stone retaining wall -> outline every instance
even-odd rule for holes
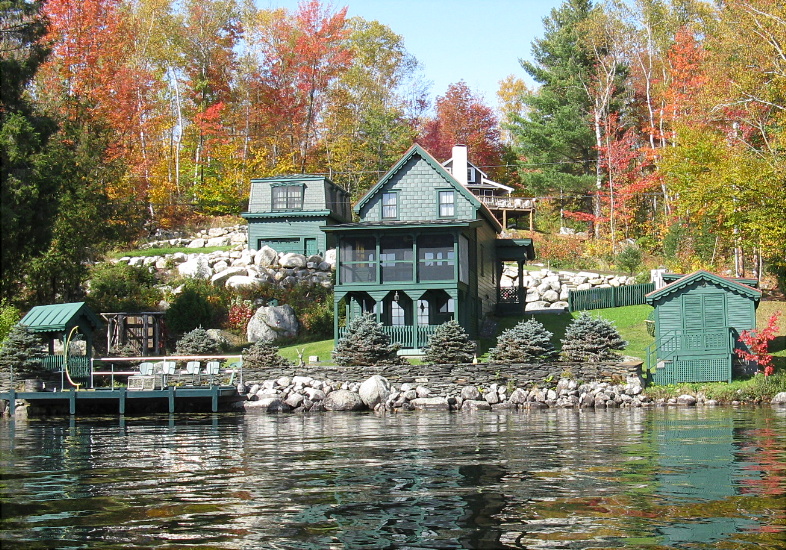
[[[483,363],[477,364],[435,365],[414,366],[410,365],[380,366],[346,366],[307,364],[303,366],[281,367],[244,371],[244,377],[247,383],[259,383],[264,380],[276,379],[282,376],[303,376],[317,379],[347,382],[361,382],[375,375],[381,375],[394,384],[411,383],[428,384],[432,392],[443,393],[469,384],[484,386],[494,383],[504,385],[512,384],[522,388],[555,386],[559,379],[565,377],[583,381],[612,382],[626,382],[629,376],[642,379],[641,361],[628,362],[586,363],[557,362],[545,364],[518,364],[508,365]]]

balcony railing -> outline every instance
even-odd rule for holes
[[[500,197],[478,196],[476,197],[490,209],[502,209],[511,210],[530,211],[535,209],[535,199],[516,197]]]
[[[419,349],[427,345],[429,337],[434,333],[438,325],[393,326],[383,325],[383,331],[390,337],[391,343],[398,343],[402,349]],[[339,327],[339,338],[344,337],[347,331],[346,327]]]

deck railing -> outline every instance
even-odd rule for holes
[[[713,354],[732,354],[735,345],[732,327],[724,327],[719,329],[697,332],[671,331],[662,335],[646,348],[647,369],[652,373],[652,367],[660,362],[671,361],[675,356],[684,355],[699,356]]]
[[[503,209],[528,211],[533,210],[535,206],[535,199],[516,197],[500,197],[478,196],[476,197],[490,209]]]
[[[391,343],[397,343],[404,349],[419,349],[427,345],[429,337],[433,334],[438,325],[393,326],[383,325],[383,332],[389,336]],[[345,337],[347,331],[347,327],[339,327],[339,338]]]

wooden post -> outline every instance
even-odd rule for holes
[[[69,401],[69,414],[71,415],[75,415],[76,413],[76,392],[74,388],[70,388]]]
[[[174,386],[170,386],[169,389],[168,395],[169,413],[174,413],[175,407],[175,390]]]
[[[119,414],[124,416],[126,405],[126,388],[120,388],[118,398],[119,404]]]

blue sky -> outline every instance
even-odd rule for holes
[[[432,82],[431,91],[432,99],[445,93],[449,84],[464,80],[476,94],[483,96],[489,106],[496,107],[498,82],[511,73],[522,78],[532,87],[533,83],[520,66],[519,58],[530,59],[533,39],[543,36],[542,19],[550,13],[551,9],[562,4],[561,0],[353,0],[343,2],[331,1],[333,8],[348,6],[348,15],[381,22],[403,37],[407,49],[422,65],[425,78]],[[260,8],[284,7],[293,10],[297,8],[298,0],[255,0]]]

